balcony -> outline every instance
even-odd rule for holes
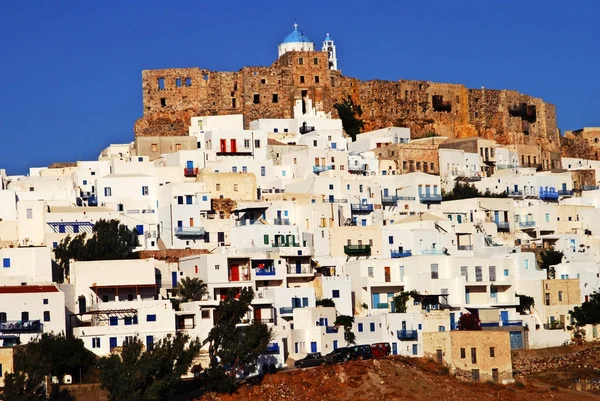
[[[281,315],[288,315],[293,313],[293,311],[294,307],[280,307],[279,311]]]
[[[473,245],[458,245],[457,248],[459,250],[468,251],[472,251],[473,249]]]
[[[596,186],[584,185],[582,189],[584,190],[582,191],[587,191],[598,190],[599,188],[599,186]]]
[[[548,200],[553,201],[558,200],[559,194],[559,193],[555,191],[541,190],[539,192],[539,198],[543,200]]]
[[[354,212],[372,212],[374,209],[374,205],[372,204],[351,204],[351,211]]]
[[[275,225],[290,225],[290,219],[288,218],[274,218],[273,223]]]
[[[348,200],[346,199],[338,199],[336,198],[332,199],[326,198],[328,199],[323,199],[323,203],[348,203]]]
[[[274,268],[268,269],[263,269],[257,268],[255,271],[256,276],[272,276],[276,275],[276,272]]]
[[[382,204],[387,205],[393,205],[397,203],[399,199],[399,197],[397,196],[383,196],[382,199]]]
[[[402,341],[414,341],[418,340],[418,331],[416,330],[397,330],[397,338]]]
[[[371,246],[369,245],[345,245],[344,248],[344,253],[348,256],[370,256],[371,254]]]
[[[401,250],[403,251],[397,250],[391,250],[390,252],[391,258],[401,258],[408,257],[412,256],[412,251],[410,250]]]
[[[520,221],[519,223],[519,227],[522,229],[530,229],[535,227],[535,221]]]
[[[374,309],[386,309],[386,311],[389,307],[389,304],[387,303],[378,303],[374,305]]]
[[[405,201],[415,201],[416,199],[416,197],[412,196],[398,196],[398,200]]]
[[[566,196],[572,197],[574,195],[574,191],[572,190],[559,190],[558,192],[559,196],[561,196],[568,197]]]
[[[565,326],[564,323],[559,322],[561,321],[554,321],[552,322],[543,324],[544,329],[547,330],[564,330]]]
[[[262,224],[259,220],[253,219],[241,219],[236,221],[236,226],[245,226],[258,224]]]
[[[175,233],[174,231],[175,236],[182,237],[193,237],[204,236],[205,232],[204,228],[202,227],[175,227]]]
[[[339,329],[337,326],[327,326],[326,329],[326,333],[330,334],[334,333],[338,333]]]
[[[523,191],[521,190],[517,190],[515,191],[513,190],[508,192],[508,196],[513,197],[522,197],[523,195]]]
[[[437,202],[441,202],[442,200],[442,195],[440,194],[429,194],[425,193],[427,194],[419,194],[420,202],[425,203]]]
[[[443,251],[442,250],[434,249],[425,249],[421,250],[421,252],[422,255],[443,255]]]
[[[318,174],[325,171],[332,170],[333,168],[332,164],[327,166],[313,166],[313,173]]]
[[[291,266],[287,268],[287,274],[290,275],[312,275],[313,273],[310,267],[306,266],[298,266],[300,267],[295,266]]]
[[[502,326],[523,326],[523,321],[521,320],[504,320],[506,321],[502,321]]]
[[[198,174],[198,168],[184,168],[184,176],[187,177],[196,177]]]
[[[21,321],[8,321],[0,323],[0,332],[5,333],[25,333],[42,332],[42,325],[40,320],[23,320]]]
[[[510,230],[510,226],[509,222],[505,221],[504,222],[498,221],[494,222],[497,226],[497,230],[500,232],[509,232]]]

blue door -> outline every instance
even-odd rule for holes
[[[153,348],[153,337],[152,335],[148,335],[147,337],[146,335],[146,349],[148,350],[152,350]]]
[[[386,197],[388,197],[389,191],[387,188],[384,188],[383,192],[383,196]]]
[[[564,194],[567,190],[567,185],[566,183],[562,183],[562,190]]]
[[[518,192],[518,185],[514,185],[514,192]]]
[[[429,197],[430,195],[430,187],[431,186],[427,185],[425,187],[425,193],[426,197]]]
[[[457,215],[457,221],[459,224],[462,223],[462,215],[458,214],[460,215]]]
[[[328,198],[330,203],[334,203],[335,198],[334,195],[329,195],[329,196]]]
[[[110,349],[112,350],[113,348],[117,346],[117,338],[115,337],[110,337],[109,340]]]
[[[499,222],[499,211],[494,211],[494,220],[496,224]]]
[[[280,219],[281,219],[281,212],[279,209],[277,212],[277,218]]]
[[[501,311],[500,314],[501,321],[504,323],[508,321],[508,311]]]
[[[523,343],[522,332],[516,331],[511,331],[510,334],[510,342],[511,350],[524,348],[523,347]]]
[[[339,341],[335,340],[333,342],[333,348],[335,351],[338,347],[338,342]]]
[[[380,302],[380,295],[379,293],[375,293],[372,295],[373,307],[375,309],[377,309]]]
[[[393,342],[395,343],[392,343],[392,353],[393,355],[397,355],[397,343]]]
[[[295,353],[298,353],[299,351],[299,345],[297,341],[295,344]]]
[[[193,161],[187,161],[186,164],[187,169],[193,169]]]
[[[418,344],[413,344],[412,347],[412,355],[417,355],[418,353]]]
[[[455,330],[456,328],[455,314],[453,312],[451,313],[450,314],[450,326],[451,330]]]
[[[296,273],[298,274],[302,273],[301,263],[300,261],[296,261],[296,267],[295,265]]]
[[[177,287],[178,278],[177,273],[178,272],[172,272],[172,286],[173,288]]]
[[[362,219],[361,221],[361,225],[363,226],[367,226],[367,219]]]
[[[317,352],[317,342],[311,342],[311,352]]]

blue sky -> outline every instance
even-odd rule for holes
[[[237,70],[246,65],[270,65],[277,57],[277,45],[293,28],[294,21],[318,45],[328,31],[337,44],[339,65],[344,74],[362,79],[418,79],[465,84],[474,88],[515,89],[557,105],[558,125],[563,130],[600,125],[600,53],[599,49],[600,27],[596,20],[600,12],[600,2],[547,0],[509,1],[418,1],[379,0],[368,3],[361,1],[330,2],[318,1],[286,2],[279,0],[222,2],[182,0],[163,1],[115,0],[98,1],[82,0],[1,0],[0,9],[0,168],[6,168],[10,174],[25,173],[29,166],[44,166],[52,162],[95,159],[102,148],[111,143],[130,142],[133,138],[133,123],[142,115],[141,69],[197,66],[214,70]]]

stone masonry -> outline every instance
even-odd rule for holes
[[[451,138],[479,137],[496,140],[500,144],[538,145],[547,158],[560,155],[560,137],[556,122],[555,106],[540,99],[509,90],[469,89],[462,85],[419,81],[400,80],[395,82],[378,80],[365,81],[343,76],[339,71],[328,70],[326,53],[317,51],[311,52],[287,52],[268,67],[245,67],[236,72],[216,72],[198,68],[178,68],[158,70],[146,70],[142,72],[143,105],[144,115],[134,125],[135,136],[167,136],[186,135],[190,116],[197,115],[243,114],[246,126],[253,120],[260,118],[291,118],[294,101],[309,97],[317,110],[336,114],[334,104],[350,97],[362,107],[365,131],[390,126],[408,126],[414,139],[434,134]]]

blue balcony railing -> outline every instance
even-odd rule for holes
[[[442,255],[443,253],[443,251],[442,250],[434,249],[423,249],[425,250],[421,250],[421,254],[424,255]]]
[[[280,307],[280,314],[292,314],[293,312],[294,307]]]
[[[574,191],[572,190],[559,190],[558,193],[561,196],[572,196],[574,195]]]
[[[596,186],[584,185],[582,189],[584,190],[582,191],[586,191],[597,190],[599,189],[599,186]]]
[[[420,194],[419,197],[421,202],[441,202],[442,200],[442,195],[440,194]]]
[[[331,165],[327,165],[329,166],[313,166],[313,173],[317,173],[317,174],[324,171],[331,170],[333,169],[333,166]]]
[[[506,320],[502,321],[502,326],[523,326],[523,321],[521,320]]]
[[[398,200],[407,201],[415,201],[416,199],[416,197],[412,196],[398,196]]]
[[[498,327],[500,326],[499,322],[483,322],[479,325],[482,327]]]
[[[513,191],[509,191],[508,194],[510,196],[523,196],[523,191],[521,190],[511,190]]]
[[[374,208],[373,204],[351,204],[351,210],[354,212],[370,212],[374,210]]]
[[[272,276],[276,275],[276,272],[274,268],[270,269],[256,269],[256,276]]]
[[[327,326],[326,329],[326,333],[338,333],[339,329],[337,326]]]
[[[17,321],[8,321],[0,323],[0,332],[4,333],[31,332],[39,332],[43,329],[40,320],[19,320]]]
[[[391,250],[390,252],[391,258],[399,258],[408,257],[412,256],[412,251],[410,250],[405,250],[401,251],[397,250]]]
[[[204,228],[202,227],[176,227],[175,230],[175,235],[178,236],[204,236],[205,232]]]
[[[265,353],[270,354],[279,354],[280,352],[279,344],[277,343],[269,343],[266,348]]]
[[[557,200],[559,196],[559,193],[555,191],[541,190],[539,192],[539,198],[545,200]]]
[[[535,221],[520,221],[519,224],[520,227],[523,228],[531,228],[535,227]]]
[[[385,204],[395,204],[398,202],[399,198],[398,196],[383,196],[382,199],[382,203]]]
[[[402,341],[418,340],[418,331],[416,330],[397,330],[397,338]]]
[[[374,305],[374,309],[387,309],[389,308],[389,304],[387,303],[378,303]]]
[[[502,221],[496,221],[495,223],[497,226],[498,231],[508,231],[510,230],[510,226],[509,222],[505,221],[501,222]]]

